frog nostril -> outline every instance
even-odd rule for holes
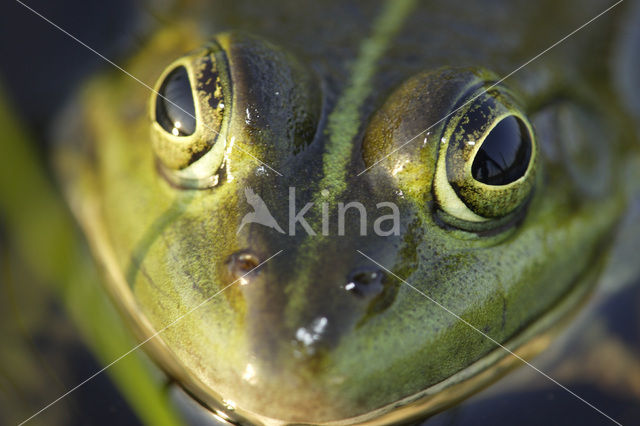
[[[368,297],[378,295],[383,289],[382,281],[384,276],[382,271],[378,269],[366,267],[359,267],[352,271],[348,276],[347,283],[344,287],[346,290],[361,297]]]
[[[243,250],[233,254],[228,258],[227,263],[230,272],[233,278],[245,280],[248,278],[248,274],[258,267],[260,263],[259,258],[254,254],[248,251]]]

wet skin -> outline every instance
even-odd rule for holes
[[[568,3],[493,2],[473,4],[343,1],[261,6],[234,2],[212,6],[195,2],[148,37],[124,67],[168,100],[115,70],[92,80],[61,122],[58,167],[70,201],[104,269],[108,287],[141,339],[164,330],[144,346],[159,365],[204,404],[237,421],[299,423],[388,421],[426,415],[443,408],[494,379],[511,365],[504,352],[479,331],[527,356],[542,349],[548,332],[580,304],[592,284],[627,201],[626,163],[635,154],[631,120],[612,88],[604,61],[593,59],[608,53],[615,12],[572,41],[569,49],[551,52],[503,83],[496,81],[604,8],[597,2],[581,2],[580,14]],[[246,187],[261,197],[284,232],[253,223],[237,231],[245,214],[254,211],[245,198]],[[364,236],[355,209],[346,215],[345,235],[338,235],[338,203],[362,202],[369,217]],[[310,235],[300,224],[289,230],[290,190],[295,187],[295,212],[313,201],[305,219],[317,235]],[[374,232],[374,219],[391,212],[377,204],[393,202],[400,212],[397,233],[389,220],[381,225],[386,235]],[[475,327],[476,331],[396,278],[395,274]],[[323,235],[323,204],[329,218],[329,235]]]

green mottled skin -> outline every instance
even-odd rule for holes
[[[362,415],[441,382],[489,353],[496,345],[389,275],[379,296],[358,298],[343,289],[349,273],[356,267],[373,265],[355,250],[361,250],[499,342],[508,341],[574,290],[601,260],[627,203],[626,160],[637,154],[629,116],[612,88],[604,59],[616,37],[612,29],[621,12],[613,12],[504,82],[535,128],[537,114],[563,105],[597,111],[592,121],[606,138],[582,142],[607,152],[593,161],[603,161],[609,176],[604,190],[590,191],[593,180],[581,179],[565,165],[574,158],[549,151],[541,145],[562,146],[554,126],[546,130],[551,139],[536,142],[538,158],[530,171],[534,188],[508,202],[492,197],[492,211],[508,211],[528,198],[517,219],[505,221],[500,229],[487,232],[459,229],[455,218],[439,219],[435,177],[440,135],[452,133],[445,120],[420,137],[361,176],[357,174],[450,112],[461,92],[437,70],[451,70],[463,87],[473,82],[471,75],[505,75],[603,9],[599,1],[531,3],[527,1],[427,2],[280,2],[266,6],[237,1],[195,2],[171,16],[158,32],[151,34],[124,67],[135,76],[152,85],[170,63],[216,34],[227,55],[233,93],[226,138],[235,138],[217,187],[201,190],[180,189],[160,175],[150,143],[149,90],[115,70],[92,81],[81,98],[83,114],[69,118],[60,163],[69,196],[82,221],[100,223],[116,259],[118,273],[125,277],[140,311],[128,315],[146,318],[157,331],[234,281],[226,262],[235,251],[251,250],[261,261],[283,249],[243,286],[234,285],[160,335],[183,369],[202,386],[193,393],[206,400],[205,393],[233,401],[239,411],[291,422],[320,422]],[[361,236],[353,223],[345,236],[308,237],[299,226],[294,237],[252,224],[235,235],[242,217],[253,209],[244,201],[244,187],[250,187],[262,197],[279,223],[287,230],[288,187],[296,187],[298,209],[308,201],[328,201],[333,213],[337,202],[361,201],[373,215],[379,201],[394,201],[401,208],[400,236]],[[326,332],[309,347],[296,340],[296,332],[319,318],[327,318]],[[318,207],[306,217],[318,233],[321,227]],[[263,168],[248,152],[282,174]],[[486,193],[475,192],[481,205]]]

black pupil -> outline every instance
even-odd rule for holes
[[[186,69],[182,65],[173,70],[165,79],[160,89],[156,104],[156,120],[166,131],[176,136],[187,136],[193,134],[196,126],[195,115],[195,108],[188,74]]]
[[[490,132],[485,139],[476,155],[472,165],[472,177],[478,181],[488,185],[505,185],[515,181],[524,175],[527,171],[531,155],[531,149],[532,145],[528,129],[520,119],[514,116],[510,116],[501,120]]]

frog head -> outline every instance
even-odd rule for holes
[[[578,305],[590,287],[622,206],[609,165],[613,157],[605,120],[561,97],[543,101],[501,81],[495,73],[482,67],[457,67],[429,64],[388,89],[372,92],[372,113],[356,117],[331,114],[337,102],[320,68],[262,38],[238,32],[221,33],[184,53],[198,36],[185,35],[178,41],[159,34],[131,66],[137,73],[158,79],[151,95],[128,80],[113,87],[113,76],[89,88],[87,121],[98,130],[92,157],[93,200],[101,209],[90,227],[94,246],[107,266],[112,290],[144,339],[152,357],[196,398],[221,415],[237,420],[317,423],[409,418],[438,410],[492,380],[515,363],[506,349],[528,355],[543,348],[548,331]],[[593,177],[579,155],[581,146],[594,147],[604,171]],[[349,126],[356,128],[352,139],[340,136]]]

